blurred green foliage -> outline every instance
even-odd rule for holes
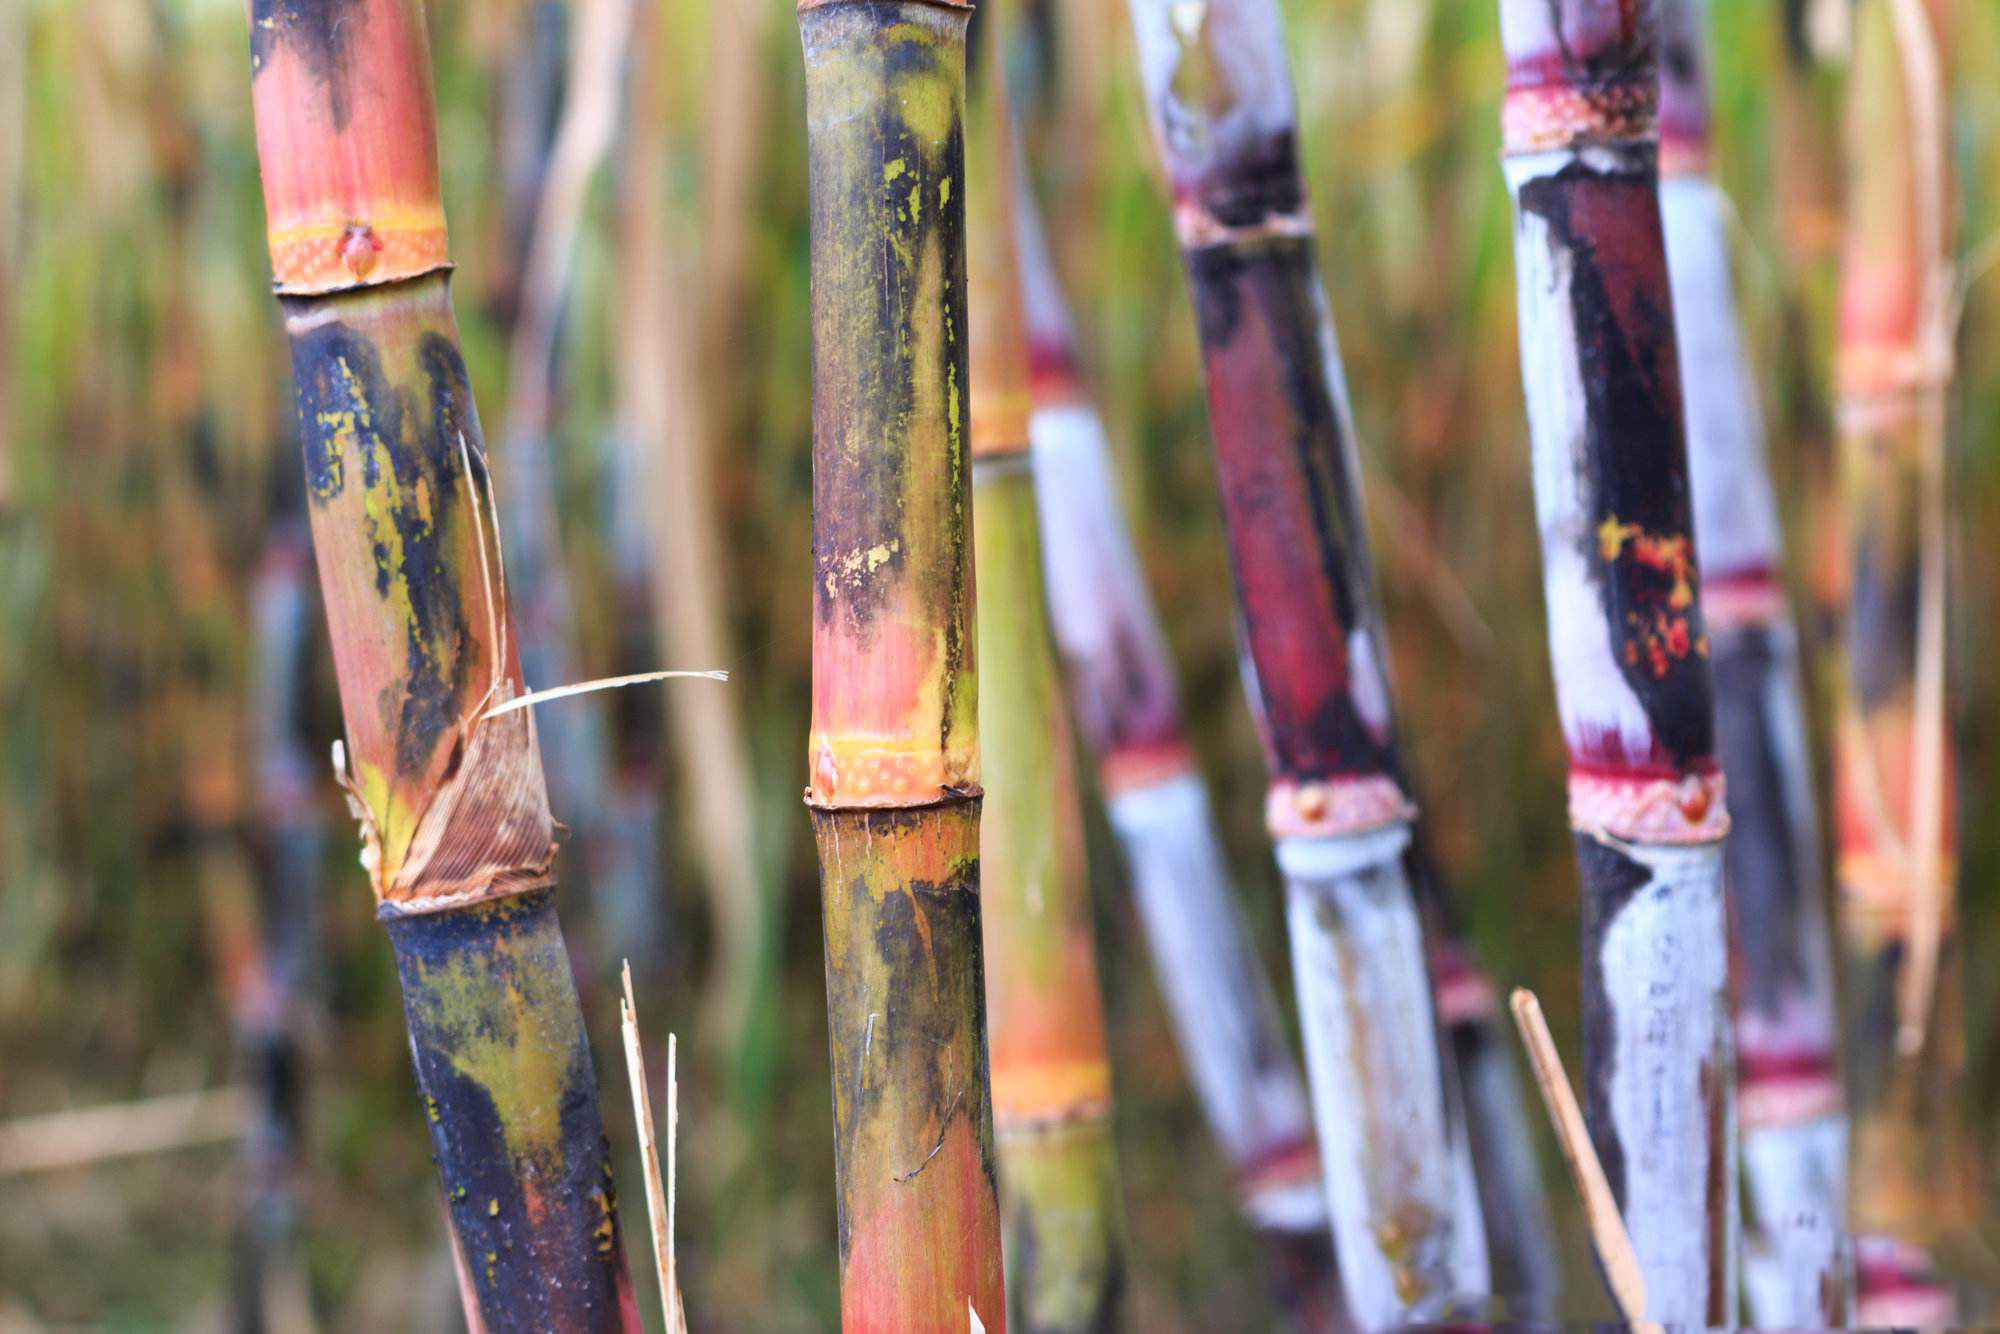
[[[287,374],[265,259],[237,0],[12,0],[26,55],[19,192],[0,182],[16,391],[1,429],[12,479],[0,554],[0,1117],[222,1084],[242,1076],[214,971],[215,908],[201,854],[245,819],[246,584],[279,478],[296,465]],[[1497,165],[1500,65],[1492,0],[1286,0],[1304,140],[1325,269],[1357,408],[1399,700],[1429,812],[1471,934],[1500,980],[1534,985],[1573,1040],[1575,893],[1544,644],[1513,310],[1510,219]],[[700,1329],[823,1329],[833,1323],[835,1235],[815,872],[799,806],[806,713],[810,433],[801,82],[789,10],[775,4],[759,38],[751,186],[732,225],[747,234],[748,286],[708,407],[722,425],[713,502],[723,516],[735,661],[711,664],[734,672],[784,895],[784,953],[743,1054],[691,1042],[683,1057],[681,1252],[690,1309]],[[1028,115],[1033,160],[1141,538],[1260,945],[1283,978],[1280,900],[1260,823],[1263,768],[1238,684],[1191,320],[1151,159],[1120,5],[1046,0],[1028,8],[1053,36],[1052,76]],[[388,960],[330,783],[324,784],[333,841],[311,1029],[305,1253],[316,1307],[334,1329],[450,1328],[456,1300]],[[1759,365],[1802,596],[1813,564],[1816,488],[1826,472],[1839,71],[1787,72],[1778,0],[1714,5],[1719,170],[1738,207],[1742,309]],[[214,1325],[225,1311],[240,1169],[229,1145],[0,1183],[0,1320],[147,1330]],[[1222,1164],[1205,1143],[1105,836],[1094,825],[1093,858],[1131,1221],[1134,1329],[1259,1329],[1265,1296]],[[2000,1107],[1994,1023],[2000,971],[1980,964],[1995,935],[2000,822],[1987,820],[2000,752],[1993,608],[2000,603],[2000,279],[1973,286],[1961,346],[1957,651],[1965,744],[1964,878],[1977,1106]],[[507,358],[497,284],[508,265],[495,144],[503,66],[527,0],[434,0],[431,19],[459,311],[474,385],[496,441]],[[610,303],[618,289],[609,180],[599,187],[567,323],[560,501],[591,673],[610,669],[617,628],[601,512],[612,396]],[[2000,8],[1961,0],[1951,56],[1964,249],[1990,260],[2000,224]],[[716,0],[662,0],[678,230],[658,243],[698,248],[701,126],[714,107],[703,53]],[[709,930],[667,785],[673,969],[641,999],[649,1034],[701,1032]],[[643,1233],[606,958],[579,959],[628,1198],[628,1240]],[[314,754],[339,735],[326,651],[314,639]],[[1575,1249],[1576,1311],[1602,1309]],[[572,924],[589,917],[587,885],[564,900]],[[1574,1249],[1574,1209],[1551,1173]]]

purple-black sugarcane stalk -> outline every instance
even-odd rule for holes
[[[1066,674],[1072,716],[1090,755],[1183,1060],[1211,1130],[1234,1171],[1243,1211],[1266,1245],[1280,1302],[1297,1329],[1326,1329],[1339,1311],[1328,1216],[1304,1078],[1292,1053],[1270,982],[1244,923],[1207,790],[1188,738],[1174,668],[1119,500],[1104,425],[1084,383],[1075,334],[1041,223],[1024,179],[1017,216],[1030,357],[1031,433],[1050,619]]]
[[[301,1036],[309,997],[327,836],[307,740],[307,643],[313,611],[311,552],[302,488],[295,475],[274,512],[251,586],[251,698],[248,706],[254,773],[249,840],[260,891],[257,897],[262,938],[261,998],[240,1038],[251,1062],[259,1112],[245,1148],[251,1187],[239,1260],[245,1267],[243,1308],[264,1302],[272,1287],[303,1292],[303,1269],[292,1249],[298,1245],[306,1069]]]
[[[1271,0],[1224,0],[1203,4],[1131,0],[1144,85],[1168,180],[1202,345],[1208,404],[1252,696],[1272,775],[1265,813],[1287,884],[1288,921],[1323,1171],[1347,1304],[1356,1323],[1371,1331],[1438,1312],[1454,1296],[1486,1292],[1485,1246],[1464,1246],[1481,1220],[1462,1204],[1423,937],[1406,864],[1415,812],[1401,777],[1378,634],[1344,378],[1323,297],[1298,157],[1292,92],[1277,5]]]
[[[1751,1323],[1766,1329],[1845,1326],[1852,1298],[1852,1259],[1845,1243],[1847,1126],[1837,1058],[1838,1019],[1796,632],[1785,586],[1783,541],[1753,377],[1738,323],[1728,241],[1729,202],[1712,176],[1703,0],[1662,0],[1661,197],[1683,382],[1695,525],[1701,546],[1704,606],[1710,637],[1720,757],[1729,785],[1732,826],[1724,857],[1746,1206],[1745,1280]]]
[[[1723,778],[1714,754],[1715,706],[1696,560],[1682,393],[1659,194],[1657,15],[1653,0],[1501,0],[1501,23],[1508,69],[1503,132],[1506,175],[1515,200],[1520,336],[1557,703],[1570,756],[1569,814],[1581,870],[1583,1079],[1591,1138],[1623,1213],[1648,1291],[1646,1318],[1671,1325],[1718,1327],[1735,1322],[1738,1221],[1732,1051],[1727,1012]]]
[[[343,776],[363,834],[363,856],[396,957],[412,1051],[461,1270],[468,1321],[481,1330],[637,1330],[639,1323],[622,1257],[609,1156],[581,1011],[552,898],[556,839],[530,710],[493,711],[522,694],[483,443],[452,315],[428,44],[420,0],[252,0],[251,84],[275,284],[290,339],[312,529],[346,722]]]

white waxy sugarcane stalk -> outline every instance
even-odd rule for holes
[[[1702,0],[1664,0],[1662,11],[1661,200],[1682,365],[1695,524],[1701,542],[1704,602],[1711,639],[1720,757],[1731,782],[1732,828],[1725,859],[1732,946],[1739,1104],[1747,1193],[1745,1280],[1751,1321],[1764,1328],[1840,1327],[1848,1321],[1853,1269],[1844,1243],[1847,1128],[1837,1063],[1837,1013],[1795,630],[1784,587],[1782,537],[1750,367],[1738,325],[1727,240],[1728,201],[1710,174],[1710,126]]]
[[[1733,1051],[1727,1014],[1723,844],[1728,824],[1715,748],[1715,707],[1693,534],[1681,382],[1659,196],[1657,18],[1652,0],[1500,0],[1508,79],[1504,118],[1506,176],[1514,197],[1521,345],[1557,702],[1571,761],[1569,809],[1582,874],[1584,1099],[1594,1145],[1618,1200],[1647,1286],[1647,1319],[1685,1327],[1723,1327],[1735,1321],[1738,1219]]]

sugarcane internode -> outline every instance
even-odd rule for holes
[[[966,5],[917,1],[815,0],[798,9],[806,72],[812,275],[814,591],[813,702],[807,795],[820,852],[835,1125],[843,1328],[861,1331],[1003,1329],[1006,1322],[987,1048],[979,875],[980,776],[973,624],[965,234],[964,110]]]
[[[1016,155],[998,42],[984,41],[982,65],[974,72],[969,174],[970,419],[980,642],[984,798],[981,849],[993,1098],[1005,1221],[1010,1324],[1048,1334],[1093,1334],[1118,1328],[1123,1285],[1123,1221],[1112,1127],[1112,1089],[1069,717],[1063,699],[1045,598],[1030,426],[1032,398],[1016,236]]]
[[[1021,184],[1017,213],[1021,283],[1029,344],[1030,431],[1049,621],[1065,670],[1072,715],[1095,764],[1110,823],[1123,852],[1134,899],[1187,1071],[1215,1138],[1235,1170],[1246,1216],[1264,1240],[1279,1301],[1297,1329],[1325,1329],[1337,1302],[1319,1161],[1302,1074],[1290,1052],[1271,987],[1245,928],[1208,795],[1188,739],[1174,668],[1118,497],[1105,430],[1084,382],[1072,323],[1032,194]]]
[[[1751,370],[1737,321],[1728,243],[1729,202],[1707,172],[1711,156],[1703,5],[1696,0],[1665,0],[1662,8],[1661,197],[1685,393],[1694,518],[1701,538],[1704,610],[1710,633],[1720,757],[1731,783],[1731,831],[1725,854],[1746,1213],[1745,1281],[1750,1317],[1761,1328],[1834,1327],[1848,1323],[1853,1274],[1845,1239],[1847,1127],[1837,1060],[1837,1018],[1797,642],[1784,589],[1782,537]]]
[[[1479,1212],[1461,1208],[1454,1188],[1464,1141],[1452,1133],[1421,929],[1406,866],[1415,811],[1400,775],[1387,682],[1381,663],[1345,384],[1321,290],[1297,147],[1292,95],[1278,8],[1267,0],[1192,5],[1134,0],[1131,9],[1155,137],[1163,155],[1200,338],[1223,514],[1231,551],[1247,670],[1271,775],[1266,815],[1287,884],[1289,929],[1330,1214],[1348,1307],[1363,1328],[1376,1329],[1440,1311],[1454,1294],[1485,1293],[1490,1281]]]
[[[483,444],[451,312],[424,13],[418,0],[263,1],[252,6],[252,88],[274,272],[290,340],[311,523],[347,727],[340,775],[362,831],[363,855],[397,957],[412,1051],[451,1222],[469,1320],[487,1330],[637,1328],[623,1262],[605,1137],[578,999],[550,896],[556,841],[530,712],[491,713],[521,692]]]
[[[1729,825],[1714,747],[1715,708],[1694,541],[1682,392],[1659,198],[1656,6],[1643,0],[1501,0],[1502,29],[1509,71],[1504,124],[1506,172],[1514,197],[1522,356],[1558,708],[1570,754],[1569,811],[1579,857],[1583,898],[1582,1005],[1586,1107],[1593,1142],[1624,1216],[1648,1288],[1647,1318],[1673,1324],[1722,1326],[1735,1318],[1737,1240],[1734,1069],[1727,1013],[1722,841]]]

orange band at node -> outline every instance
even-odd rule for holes
[[[990,1073],[996,1129],[1000,1131],[1062,1124],[1110,1111],[1111,1081],[1108,1063],[1101,1060],[1009,1066],[996,1061]]]
[[[935,744],[920,746],[900,745],[881,740],[815,736],[810,743],[810,785],[806,794],[807,804],[824,809],[858,809],[914,807],[979,795],[977,749],[940,750]]]

